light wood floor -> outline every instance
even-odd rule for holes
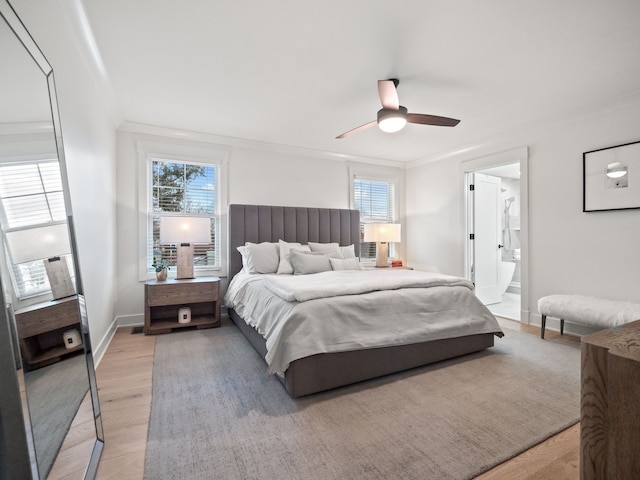
[[[97,476],[98,480],[113,479],[143,479],[143,473],[151,395],[152,370],[155,347],[155,337],[138,334],[130,334],[131,328],[123,328],[118,330],[97,370],[97,376],[105,436],[105,446]],[[477,478],[484,480],[538,480],[542,479],[565,480],[579,479],[579,425],[576,425]],[[580,339],[569,335],[560,337],[559,333],[547,331],[547,341],[578,344]],[[516,322],[499,320],[505,328],[513,328],[539,336],[539,328],[521,325]],[[532,412],[522,412],[524,416]]]

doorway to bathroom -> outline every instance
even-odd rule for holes
[[[522,186],[521,161],[496,165],[487,165],[487,161],[479,163],[474,169],[465,171],[465,179],[467,196],[466,209],[466,261],[467,277],[473,281],[476,286],[476,294],[494,315],[519,321],[526,321],[528,309],[522,300],[523,286],[526,290],[526,276],[523,276],[523,243],[526,250],[526,216],[527,194],[526,183]],[[523,236],[523,222],[525,232]]]

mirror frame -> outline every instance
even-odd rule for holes
[[[96,439],[84,473],[83,479],[95,479],[104,444],[104,437],[89,327],[74,227],[66,164],[53,69],[8,0],[0,0],[0,16],[12,31],[42,72],[47,81],[54,135],[62,182],[67,222],[76,278],[75,278],[83,342],[85,347],[85,354],[95,427]],[[33,479],[40,479],[36,462],[32,433],[23,414],[23,410],[26,400],[24,392],[20,392],[18,375],[23,375],[23,370],[17,372],[15,367],[19,354],[15,333],[12,329],[3,294],[0,294],[0,344],[13,345],[13,356],[10,350],[0,349],[0,381],[6,394],[0,397],[0,478]],[[2,290],[2,282],[0,278],[0,293]],[[6,451],[7,458],[2,458]]]

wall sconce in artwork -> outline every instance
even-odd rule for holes
[[[628,167],[619,162],[614,162],[607,165],[606,173],[607,181],[607,188],[623,188],[628,187]]]
[[[589,212],[634,209],[640,209],[640,141],[583,152],[583,212]]]

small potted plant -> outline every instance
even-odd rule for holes
[[[166,260],[157,261],[154,259],[152,266],[155,269],[157,281],[165,281],[167,278],[168,271],[170,268]]]

